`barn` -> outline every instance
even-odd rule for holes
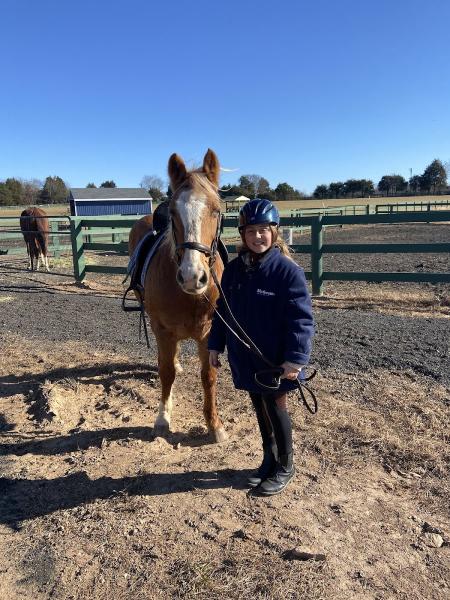
[[[126,215],[144,215],[152,213],[152,199],[146,190],[141,188],[71,188],[69,194],[70,212],[72,216]]]

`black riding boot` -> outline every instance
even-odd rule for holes
[[[252,488],[259,486],[264,479],[274,474],[277,466],[277,453],[275,439],[273,438],[270,446],[263,446],[263,460],[259,468],[250,474],[247,480],[247,485]]]
[[[267,411],[262,394],[256,393],[250,393],[250,397],[252,401],[255,411],[261,436],[263,449],[263,460],[261,465],[256,471],[252,472],[247,481],[247,485],[252,488],[258,486],[262,480],[269,476],[274,472],[277,465],[277,447],[272,427]]]
[[[261,482],[256,491],[260,494],[266,496],[276,495],[282,491],[294,477],[295,469],[293,462],[293,451],[288,454],[279,456],[278,463],[274,474]]]

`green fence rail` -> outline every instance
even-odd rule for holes
[[[307,229],[310,233],[310,244],[295,244],[291,246],[296,252],[311,254],[311,271],[307,271],[305,276],[312,281],[312,291],[314,295],[323,295],[325,281],[358,281],[379,282],[384,281],[450,283],[450,273],[360,272],[336,272],[324,270],[324,259],[327,254],[356,253],[450,253],[450,243],[428,243],[412,244],[408,243],[348,244],[325,244],[323,238],[324,228],[330,226],[415,223],[427,223],[450,222],[450,210],[419,210],[415,212],[380,212],[373,214],[357,214],[347,215],[331,213],[306,216],[282,216],[280,222],[281,227],[300,229]],[[87,273],[126,274],[126,267],[88,264],[85,251],[105,251],[124,254],[128,252],[128,242],[122,240],[128,233],[132,225],[139,217],[133,216],[106,216],[102,217],[54,217],[55,221],[63,219],[70,221],[70,231],[61,231],[51,222],[52,233],[58,240],[53,248],[67,248],[59,238],[64,235],[70,234],[74,276],[79,283],[85,278]],[[226,215],[223,225],[226,233],[231,228],[235,237],[238,220],[237,216]],[[2,241],[12,231],[4,232],[0,231],[0,250],[2,250]],[[236,252],[236,247],[230,243],[227,247],[231,253]],[[113,239],[112,244],[104,239]]]
[[[450,222],[450,211],[439,210],[422,213],[409,213],[350,215],[324,215],[304,217],[281,217],[280,226],[285,227],[309,227],[311,231],[311,244],[292,245],[294,251],[311,254],[311,270],[305,274],[312,282],[312,291],[314,295],[322,295],[324,290],[324,282],[328,280],[341,281],[382,281],[450,283],[450,273],[405,273],[339,272],[325,271],[323,266],[324,256],[331,253],[435,253],[450,252],[450,243],[408,244],[323,244],[323,229],[327,226],[343,225],[419,223],[442,222]],[[104,217],[100,218],[71,218],[71,227],[75,278],[81,282],[88,272],[97,273],[126,274],[126,268],[86,264],[84,250],[104,250],[126,252],[128,243],[113,244],[97,243],[88,243],[83,240],[89,226],[89,231],[108,226],[122,227],[135,221],[136,217]],[[237,228],[237,217],[227,216],[224,220],[224,228]],[[229,251],[234,252],[236,247],[228,244]]]

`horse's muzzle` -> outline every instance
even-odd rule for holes
[[[207,287],[209,282],[209,278],[207,273],[204,269],[189,279],[185,279],[182,274],[181,269],[178,269],[176,277],[177,282],[185,293],[196,295],[200,295],[204,293]]]

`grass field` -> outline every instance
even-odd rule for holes
[[[416,203],[441,202],[450,201],[450,196],[417,196],[413,197],[408,196],[404,197],[387,197],[336,199],[314,200],[310,199],[298,201],[280,201],[275,203],[280,211],[285,211],[303,209],[337,207],[362,205],[389,204]],[[70,215],[69,204],[56,204],[54,205],[41,205],[50,216]],[[13,216],[19,216],[24,207],[23,206],[11,207],[0,207],[0,216],[4,217]]]

